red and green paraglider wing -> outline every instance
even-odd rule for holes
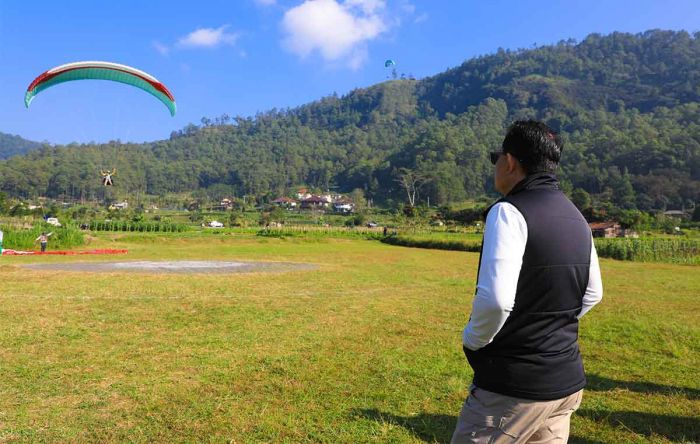
[[[147,92],[159,99],[169,110],[173,117],[176,112],[176,105],[174,97],[166,87],[154,77],[144,72],[129,66],[107,62],[86,61],[66,64],[51,69],[38,76],[29,86],[25,95],[25,106],[28,107],[36,95],[48,88],[60,83],[77,80],[93,79],[114,81],[134,86]]]

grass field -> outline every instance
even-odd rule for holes
[[[193,275],[92,274],[28,270],[19,266],[26,263],[79,260],[74,258],[1,257],[0,262],[0,442],[393,442],[448,442],[472,375],[461,351],[460,334],[469,314],[478,257],[476,253],[395,247],[374,241],[347,239],[262,238],[251,235],[199,235],[195,233],[160,235],[132,234],[99,234],[89,247],[129,248],[128,260],[189,259],[285,261],[317,264],[317,270],[275,274]],[[700,266],[623,262],[602,259],[605,299],[582,320],[580,341],[590,382],[581,408],[572,419],[572,443],[661,442],[700,442]],[[84,260],[121,260],[125,257],[91,257]]]

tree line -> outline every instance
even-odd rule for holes
[[[700,199],[700,35],[668,31],[651,31],[640,34],[591,35],[581,42],[566,41],[529,50],[505,51],[469,60],[462,65],[429,78],[392,80],[339,97],[335,94],[293,109],[272,110],[249,117],[223,115],[173,132],[168,140],[139,144],[121,143],[48,145],[0,162],[0,190],[16,198],[43,196],[64,199],[107,199],[111,193],[161,195],[198,191],[268,199],[293,192],[301,185],[344,192],[360,189],[376,203],[390,205],[405,203],[442,205],[495,195],[487,152],[498,149],[509,123],[520,118],[541,118],[562,133],[565,143],[559,175],[565,190],[583,206],[649,210],[692,208]],[[117,167],[113,191],[100,186],[99,169]]]

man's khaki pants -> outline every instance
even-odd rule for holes
[[[528,443],[532,444],[549,443],[566,443],[568,439],[571,414],[580,406],[583,390],[561,399],[550,401],[536,401],[506,396],[481,389],[472,385],[470,389],[470,393],[464,404],[451,442],[452,444],[473,443],[495,444],[504,443]]]

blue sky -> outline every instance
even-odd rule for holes
[[[171,132],[199,119],[223,114],[247,116],[273,108],[294,107],[332,93],[341,94],[385,80],[384,60],[395,59],[398,71],[420,77],[435,74],[477,55],[495,52],[499,47],[515,49],[557,42],[571,37],[580,40],[590,33],[639,32],[656,28],[700,32],[700,6],[697,0],[590,0],[586,1],[464,0],[340,0],[132,1],[106,2],[84,1],[41,1],[27,2],[0,0],[0,131],[20,135],[28,139],[56,143],[120,140],[140,142],[167,138]],[[152,96],[124,85],[98,81],[70,82],[40,93],[27,111],[23,105],[24,92],[33,78],[53,66],[80,60],[104,60],[131,65],[151,74],[167,85],[176,97],[179,112],[174,118]]]

